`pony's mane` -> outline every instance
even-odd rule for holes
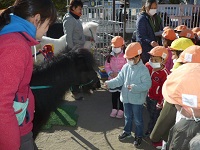
[[[62,65],[59,63],[63,62],[61,63],[69,63],[79,58],[84,58],[87,64],[89,64],[93,66],[95,65],[95,61],[92,54],[86,49],[82,48],[83,49],[75,49],[77,48],[71,49],[67,47],[66,49],[61,51],[55,56],[51,59],[47,61],[44,61],[38,64],[35,64],[34,66],[34,70],[33,72],[41,71],[42,70],[46,71],[46,68],[47,70],[50,66],[53,67],[58,65]],[[64,60],[66,61],[63,61]]]
[[[98,23],[92,22],[88,22],[81,24],[83,25],[83,29],[84,35],[91,36],[90,30],[88,29],[91,29],[94,35],[93,36],[97,35],[96,34],[96,32],[98,25]]]

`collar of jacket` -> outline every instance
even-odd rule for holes
[[[36,39],[36,27],[30,22],[16,15],[12,14],[10,14],[10,19],[11,19],[9,24],[3,27],[4,28],[0,31],[0,35],[7,34],[7,33],[20,32],[25,32],[31,36],[32,38]]]
[[[77,19],[81,18],[70,11],[69,14],[70,14],[76,19]]]

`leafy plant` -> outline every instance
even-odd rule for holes
[[[67,0],[52,0],[58,12],[62,12],[66,11]],[[14,4],[15,0],[0,0],[0,9],[4,9]]]

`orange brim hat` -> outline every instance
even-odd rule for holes
[[[186,25],[180,25],[178,26],[173,30],[178,31],[182,31],[188,28],[187,27]]]
[[[188,63],[200,63],[200,46],[196,45],[192,45],[194,46],[191,46],[187,48],[181,53],[179,59],[178,57],[177,62]]]
[[[193,31],[191,32],[196,33],[200,31],[200,27],[196,27],[191,30]]]
[[[168,40],[175,40],[177,38],[174,30],[172,29],[168,29],[164,30],[164,32],[162,33],[162,37]]]
[[[168,30],[166,29],[171,29],[170,26],[167,26],[163,28],[163,31]]]
[[[153,50],[152,48],[150,52],[147,52],[152,56],[157,56],[162,57],[165,61],[168,57],[168,51],[165,47],[161,46],[157,46],[153,48]]]
[[[168,75],[167,79],[163,85],[162,91],[164,99],[168,102],[172,104],[177,104],[183,107],[188,107],[200,109],[200,91],[199,93],[200,85],[200,79],[199,81],[200,75],[200,63],[186,63],[175,70],[169,75]]]
[[[116,48],[121,47],[122,47],[123,44],[124,46],[124,39],[120,36],[115,36],[111,41],[111,46]]]
[[[182,31],[181,31],[179,35],[179,37],[183,37],[191,39],[194,39],[195,38],[194,34],[191,30],[187,29],[186,29]]]
[[[141,54],[142,52],[142,48],[139,42],[132,42],[134,43],[130,43],[127,47],[125,51],[124,58],[125,58],[129,59]]]

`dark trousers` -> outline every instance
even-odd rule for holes
[[[153,129],[160,114],[161,110],[162,109],[157,109],[156,104],[157,106],[157,100],[150,99],[148,96],[146,102],[147,100],[147,109],[149,113],[149,118],[150,116],[149,120],[150,118],[148,125],[148,132],[152,132]]]
[[[116,91],[118,92],[112,92],[112,103],[113,109],[117,109],[120,108],[118,109],[123,111],[123,104],[120,100],[120,92]],[[119,104],[119,108],[118,106]]]
[[[21,143],[20,150],[38,150],[38,149],[34,141],[32,132],[28,133],[28,134],[21,137]]]
[[[197,133],[200,133],[200,122],[195,122],[194,120],[190,120],[182,119],[180,121],[173,126],[170,130],[166,147],[166,150],[190,150],[189,145],[190,140],[194,137],[195,137]],[[200,150],[200,147],[199,148]]]

